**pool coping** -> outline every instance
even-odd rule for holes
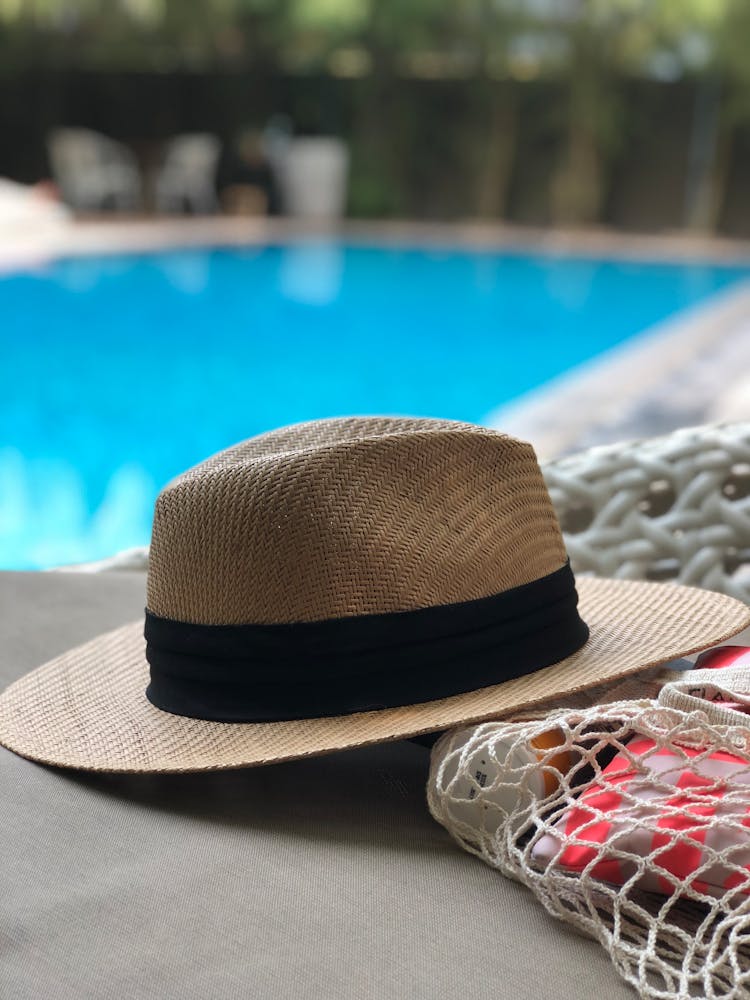
[[[661,407],[666,426],[651,428],[647,437],[693,423],[713,422],[722,413],[716,403],[723,389],[729,390],[737,379],[745,380],[750,362],[750,277],[716,293],[696,305],[680,311],[609,350],[490,412],[484,420],[491,427],[532,441],[541,459],[552,458],[597,445],[640,437],[639,414]],[[696,369],[712,357],[716,360],[718,381],[709,399],[693,377],[691,410],[684,419],[670,421],[670,407],[678,419],[682,405],[675,398],[690,393],[691,368]],[[679,379],[689,384],[680,386],[679,394],[673,391]],[[745,364],[733,363],[739,356]]]
[[[286,218],[248,218],[226,217],[157,218],[153,217],[114,219],[110,216],[61,221],[27,232],[13,231],[0,244],[0,269],[6,271],[44,263],[60,257],[146,252],[171,249],[212,246],[256,246],[270,243],[333,239],[382,245],[444,249],[457,248],[491,252],[513,250],[646,261],[700,261],[731,264],[750,264],[750,241],[681,232],[651,234],[625,233],[602,228],[569,229],[532,227],[470,220],[447,222],[341,220],[335,223]]]

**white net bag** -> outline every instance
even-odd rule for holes
[[[542,720],[492,722],[445,734],[433,748],[428,793],[431,813],[464,848],[528,887],[550,913],[598,940],[610,955],[619,974],[645,998],[750,998],[750,714],[750,666],[722,670],[693,670],[665,685],[656,698],[550,711]]]

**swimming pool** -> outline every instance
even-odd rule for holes
[[[160,486],[177,473],[219,449],[251,435],[289,422],[342,414],[386,413],[437,416],[481,422],[500,404],[609,349],[651,325],[746,276],[747,269],[731,266],[626,262],[529,254],[390,248],[313,242],[237,249],[207,249],[60,260],[41,269],[0,277],[0,568],[33,568],[97,559],[148,541],[153,500]]]

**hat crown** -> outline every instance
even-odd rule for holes
[[[146,603],[153,614],[179,621],[213,625],[292,623],[411,610],[474,600],[532,582],[558,570],[567,561],[563,538],[532,446],[486,428],[450,421],[396,418],[347,418],[312,422],[269,432],[227,449],[176,478],[159,495],[155,508]]]

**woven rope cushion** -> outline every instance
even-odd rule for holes
[[[672,580],[728,594],[750,603],[750,422],[729,425],[696,427],[677,431],[667,436],[623,445],[604,446],[544,464],[543,471],[562,526],[574,571],[605,577],[636,579]]]
[[[543,464],[543,472],[559,517],[574,571],[606,577],[665,580],[669,579],[731,595],[750,603],[750,422],[716,426],[704,426],[680,430],[660,438],[596,448]],[[133,549],[85,569],[147,569],[148,549]]]

